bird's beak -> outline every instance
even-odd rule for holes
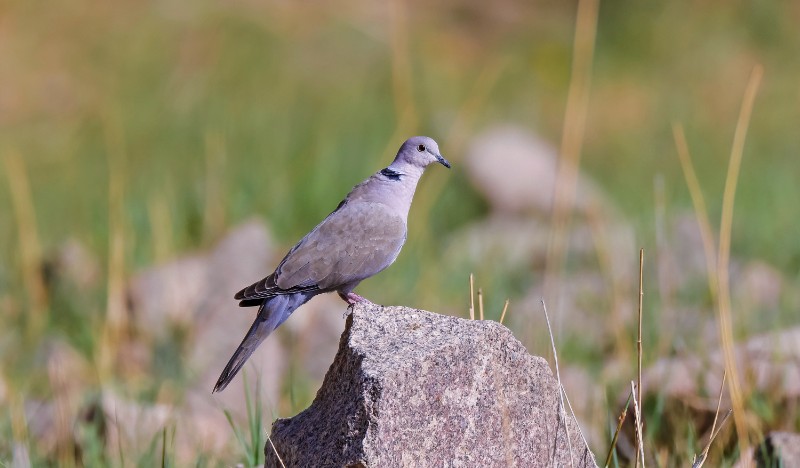
[[[442,156],[439,154],[435,154],[437,161],[447,168],[451,168],[451,164]]]

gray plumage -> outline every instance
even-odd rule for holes
[[[292,312],[318,294],[335,291],[349,304],[366,300],[352,291],[362,281],[382,271],[395,261],[406,239],[408,213],[417,184],[427,165],[438,162],[448,168],[451,164],[440,155],[437,143],[431,138],[418,136],[404,142],[392,164],[355,186],[336,209],[291,249],[272,274],[238,292],[235,296],[241,306],[258,306],[257,318],[221,374],[214,388],[214,392],[222,391],[226,387],[263,340],[290,316]]]

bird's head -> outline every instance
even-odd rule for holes
[[[450,163],[440,154],[438,144],[431,138],[423,136],[415,136],[405,141],[398,152],[393,165],[397,164],[415,166],[423,169],[429,165],[437,162],[448,168],[451,167]]]

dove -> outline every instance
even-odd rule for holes
[[[405,140],[391,164],[354,187],[333,212],[290,249],[272,274],[238,292],[235,297],[241,307],[259,307],[254,322],[220,375],[212,393],[224,390],[259,345],[298,308],[318,294],[336,292],[350,307],[359,302],[368,301],[353,291],[359,283],[387,268],[396,260],[407,238],[407,218],[416,186],[426,167],[434,163],[439,163],[450,169],[450,164],[439,152],[438,144],[430,137],[418,136]]]

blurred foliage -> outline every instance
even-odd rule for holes
[[[19,153],[29,176],[37,232],[45,254],[70,238],[77,238],[105,261],[109,250],[109,181],[112,171],[123,180],[125,270],[130,273],[160,260],[157,239],[166,240],[168,258],[212,244],[229,226],[254,215],[265,217],[281,245],[289,246],[332,210],[349,188],[387,163],[403,139],[415,133],[435,136],[455,168],[447,174],[426,175],[409,222],[419,227],[391,272],[366,282],[361,291],[386,303],[401,303],[460,314],[467,310],[467,274],[479,268],[491,318],[500,312],[504,299],[523,292],[536,277],[507,277],[488,266],[465,265],[456,275],[436,273],[436,253],[445,247],[450,234],[487,213],[485,202],[473,191],[459,165],[471,135],[496,122],[518,122],[556,144],[560,141],[571,63],[576,2],[409,2],[290,3],[248,0],[177,2],[6,1],[0,9],[0,158]],[[744,87],[754,64],[764,64],[765,76],[750,126],[736,204],[732,250],[737,257],[764,259],[795,281],[800,271],[800,204],[797,124],[800,120],[799,4],[760,0],[724,2],[601,2],[582,167],[603,187],[634,224],[640,245],[654,245],[654,179],[663,176],[669,212],[692,210],[672,139],[671,122],[683,122],[714,224],[719,219],[722,189],[732,137]],[[20,268],[20,240],[5,164],[0,167],[0,311],[8,330],[24,326],[27,303]],[[66,338],[85,356],[93,356],[105,306],[103,297],[75,298],[56,284],[50,303],[49,332]],[[22,337],[0,337],[4,375],[34,393],[42,391],[28,371],[40,364]],[[162,344],[158,373],[179,375],[180,342]],[[565,352],[595,368],[602,366],[581,343],[567,343]],[[300,408],[314,395],[303,381],[298,389],[286,389]],[[498,73],[482,98],[471,108],[486,70]],[[158,223],[153,206],[166,206],[168,226]],[[100,460],[102,450],[91,444],[91,460]],[[1,424],[3,439],[11,432],[10,424]],[[11,450],[2,442],[0,460]]]

